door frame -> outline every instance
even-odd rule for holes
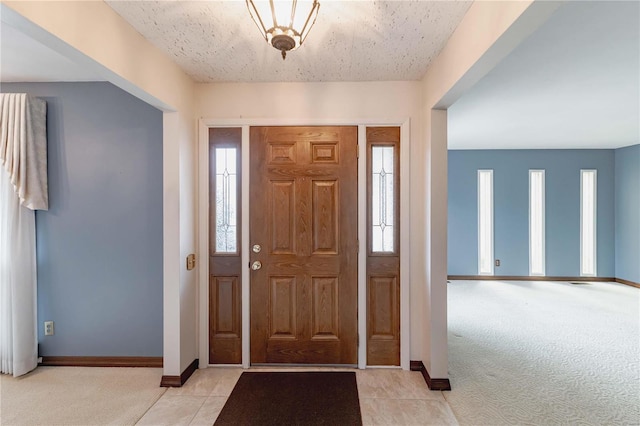
[[[400,368],[408,371],[410,355],[410,243],[409,239],[410,233],[410,119],[256,119],[245,118],[233,119],[200,118],[198,123],[197,174],[198,194],[196,238],[198,251],[197,256],[197,292],[196,333],[198,342],[199,368],[225,366],[220,364],[212,365],[208,364],[209,354],[209,266],[208,262],[209,244],[209,128],[220,127],[242,127],[241,158],[242,169],[241,194],[241,265],[249,265],[249,214],[250,208],[249,189],[250,181],[249,148],[250,126],[358,126],[358,242],[358,368],[377,367],[366,365],[367,324],[366,279],[367,207],[366,127],[399,126],[401,132],[400,155],[401,170],[400,175],[400,253]],[[248,269],[243,271],[241,282],[242,300],[242,364],[233,365],[250,368],[250,276]]]

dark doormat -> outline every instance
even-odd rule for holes
[[[355,372],[243,372],[214,424],[216,425],[362,425]]]

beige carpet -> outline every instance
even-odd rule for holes
[[[612,283],[595,283],[579,285],[556,282],[453,281],[448,287],[449,331],[449,372],[453,391],[443,393],[458,420],[463,425],[640,425],[640,289]]]
[[[93,368],[71,367],[40,367],[19,379],[0,374],[0,424],[4,426],[17,425],[134,425],[145,413],[164,393],[167,389],[158,387],[162,376],[162,369],[140,368]]]

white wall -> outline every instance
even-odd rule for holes
[[[421,103],[420,82],[401,81],[403,82],[340,82],[318,83],[216,83],[196,85],[196,112],[199,116],[222,118],[283,118],[302,119],[310,117],[331,119],[336,118],[398,118],[415,117],[419,119]],[[412,131],[418,128],[414,125]]]

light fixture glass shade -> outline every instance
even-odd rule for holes
[[[284,60],[288,51],[297,49],[303,43],[315,21],[319,10],[319,0],[246,0],[249,11],[265,40],[275,48],[281,51]]]

